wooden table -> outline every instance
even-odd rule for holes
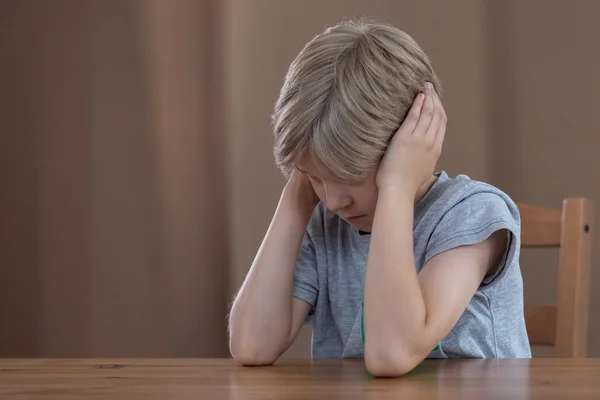
[[[405,377],[390,379],[374,379],[366,371],[361,360],[343,361],[283,361],[269,367],[242,367],[227,359],[178,359],[86,360],[39,359],[35,360],[0,360],[0,399],[59,399],[63,400],[84,399],[191,399],[195,400],[246,399],[429,399],[437,398],[452,399],[600,399],[600,359],[463,360],[426,361]]]

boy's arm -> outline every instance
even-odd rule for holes
[[[406,196],[391,192],[380,193],[373,229],[365,287],[365,361],[370,372],[377,376],[398,376],[410,371],[419,364],[455,325],[486,275],[498,265],[506,249],[506,231],[498,230],[481,243],[458,247],[439,254],[428,261],[417,276],[414,260],[412,231],[414,202]]]
[[[293,285],[296,261],[307,224],[316,203],[305,182],[300,182],[301,178],[296,175],[285,187],[271,223],[244,282],[233,303],[229,317],[230,351],[234,359],[245,365],[261,365],[273,363],[294,341],[311,307],[308,303],[293,297]]]
[[[377,376],[398,376],[412,370],[442,339],[456,323],[487,273],[496,266],[506,247],[506,235],[497,232],[476,244],[454,248],[441,253],[428,260],[417,277],[414,259],[413,240],[414,199],[419,188],[431,175],[441,151],[446,125],[446,116],[440,101],[432,86],[428,84],[423,92],[417,96],[409,113],[392,139],[377,171],[378,199],[372,228],[371,241],[365,280],[364,317],[365,333],[365,362],[370,372]]]

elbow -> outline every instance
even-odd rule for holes
[[[279,357],[279,354],[269,350],[260,348],[254,345],[237,345],[234,343],[230,343],[229,350],[232,358],[242,365],[247,366],[264,366],[273,364]]]
[[[365,365],[368,372],[374,377],[389,378],[402,376],[413,370],[424,358],[419,357],[404,349],[380,348],[371,349],[370,351],[365,348]]]
[[[232,351],[232,356],[234,360],[235,360],[240,364],[244,366],[265,366],[272,365],[277,359],[277,357],[266,357],[263,355],[250,352],[246,352],[234,353]]]
[[[249,330],[238,329],[232,324],[230,324],[229,333],[229,351],[232,358],[239,363],[245,366],[261,366],[274,364],[287,348],[283,342],[276,337],[259,332],[257,333],[255,329]]]
[[[384,358],[372,358],[366,361],[365,359],[367,371],[373,376],[379,378],[391,378],[400,377],[412,371],[418,364],[418,362],[413,362],[410,360],[391,360]]]

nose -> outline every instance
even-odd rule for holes
[[[335,185],[327,185],[325,188],[325,206],[331,211],[335,213],[351,205],[352,203],[352,198],[343,190]]]

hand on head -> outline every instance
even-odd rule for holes
[[[393,137],[381,161],[377,174],[377,184],[380,191],[390,187],[407,191],[409,195],[414,195],[417,191],[432,175],[441,152],[445,133],[447,119],[446,114],[439,98],[432,84],[428,82],[423,92],[417,96],[407,116]]]

